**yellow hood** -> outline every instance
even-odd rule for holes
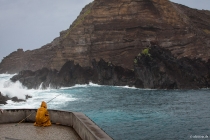
[[[42,107],[47,108],[47,106],[46,102],[42,101],[41,106]]]

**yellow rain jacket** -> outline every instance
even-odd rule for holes
[[[36,122],[33,124],[36,126],[50,126],[51,124],[50,118],[49,114],[47,110],[47,104],[43,101],[42,100],[41,106],[37,111],[36,118]]]

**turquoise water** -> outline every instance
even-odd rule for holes
[[[37,108],[42,100],[48,101],[57,95],[60,95],[47,105],[49,109],[59,109],[79,112],[83,112],[109,135],[116,140],[139,140],[143,139],[156,140],[168,140],[173,139],[177,140],[180,139],[182,140],[194,138],[197,136],[210,137],[210,93],[210,89],[194,90],[146,90],[133,88],[123,87],[102,86],[92,84],[88,85],[79,85],[69,88],[64,88],[57,90],[50,89],[46,90],[29,90],[25,89],[25,93],[29,93],[34,97],[23,103],[14,103],[11,101],[7,102],[10,104],[0,107],[3,108]],[[0,87],[0,90],[5,90],[5,87]]]
[[[205,136],[210,136],[210,109],[209,104],[210,98],[210,94],[209,90],[150,90],[132,89],[116,87],[102,86],[104,87],[90,87],[80,88],[82,87],[62,91],[70,94],[76,98],[81,98],[84,100],[76,100],[67,104],[68,105],[62,109],[84,112],[88,116],[106,132],[116,140],[121,140],[123,139],[128,140],[151,139],[157,140],[170,139],[188,139],[192,136],[196,135]]]

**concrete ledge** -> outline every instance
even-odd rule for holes
[[[55,123],[63,125],[72,127],[83,140],[112,140],[112,138],[110,137],[102,130],[92,121],[86,116],[82,113],[74,112],[63,111],[57,110],[48,110],[50,115],[51,122],[55,124]],[[35,122],[36,109],[10,109],[8,110],[4,110],[3,114],[0,113],[0,124],[15,123],[17,123],[21,121],[26,122],[31,122],[31,123]]]

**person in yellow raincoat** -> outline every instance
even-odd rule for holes
[[[42,101],[41,106],[37,111],[36,118],[36,122],[33,124],[36,126],[50,126],[51,124],[50,118],[49,114],[47,110],[47,106],[46,102]]]

